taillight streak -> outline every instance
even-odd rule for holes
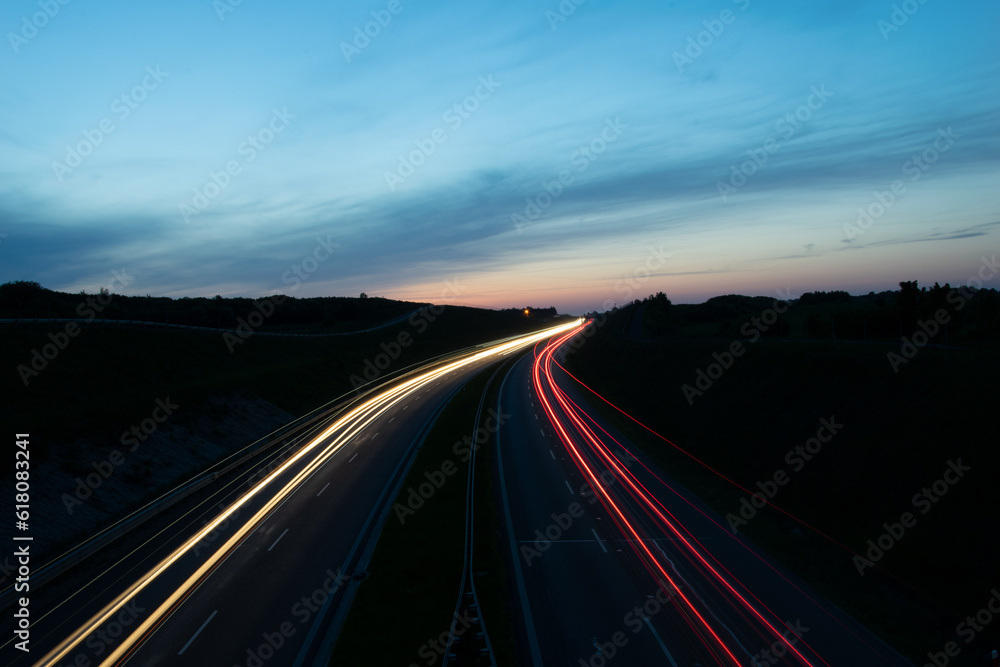
[[[813,665],[741,592],[706,559],[703,553],[708,555],[729,577],[733,576],[694,536],[618,459],[579,416],[582,411],[557,385],[552,373],[551,364],[561,367],[553,358],[556,350],[580,331],[582,327],[555,339],[535,355],[532,374],[534,388],[549,421],[560,440],[570,454],[574,463],[591,485],[596,495],[619,528],[636,540],[634,548],[638,556],[674,587],[684,604],[735,665],[739,662],[716,632],[671,577],[626,515],[626,511],[614,499],[569,433],[570,425],[598,460],[608,465],[617,478],[625,482],[624,492],[635,501],[647,516],[675,537],[693,563],[705,572],[708,580],[720,593],[724,590],[771,634],[785,645],[790,653],[806,665]],[[777,616],[741,583],[733,577],[734,581],[768,613]],[[559,418],[554,402],[567,417],[568,425]],[[588,419],[597,425],[597,421],[588,415]]]

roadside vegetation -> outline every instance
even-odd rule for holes
[[[495,405],[497,385],[486,387],[494,368],[484,370],[458,391],[436,421],[414,461],[380,536],[368,570],[371,576],[362,582],[332,655],[331,665],[440,664],[451,625],[462,576],[468,467],[473,420],[483,392],[489,390],[485,406]],[[500,538],[500,514],[490,487],[494,440],[492,436],[477,449],[476,525],[474,574],[483,616],[499,666],[515,665],[513,617]],[[455,627],[458,637],[466,636],[464,624],[457,622]]]
[[[357,331],[412,313],[427,305],[374,298],[328,298],[285,301],[244,338],[217,331],[105,325],[100,322],[129,313],[145,321],[168,321],[235,330],[256,309],[251,299],[176,299],[108,295],[110,303],[91,323],[80,323],[72,336],[62,323],[0,324],[0,363],[7,371],[0,382],[6,400],[0,406],[0,418],[33,433],[33,454],[40,459],[59,454],[73,440],[83,438],[115,447],[122,432],[146,418],[155,399],[169,397],[186,408],[176,414],[180,422],[189,419],[213,397],[240,394],[258,397],[297,417],[357,388],[362,383],[383,378],[406,367],[452,350],[545,327],[547,319],[526,316],[522,310],[495,311],[455,306],[438,306],[418,312],[394,325],[359,334],[336,336],[263,336],[256,333],[279,331],[267,327],[294,328],[296,333],[325,334],[337,330]],[[23,317],[78,317],[74,306],[89,297],[50,291],[31,283],[10,283],[0,286],[0,317],[15,317],[19,306]],[[302,315],[315,305],[318,309],[308,317]]]
[[[993,477],[1000,466],[1000,453],[995,446],[996,378],[1000,368],[1000,303],[994,290],[973,291],[960,310],[949,304],[950,286],[919,289],[915,283],[903,283],[900,291],[854,298],[842,293],[804,295],[774,317],[763,315],[775,306],[775,297],[722,296],[700,305],[672,306],[665,294],[655,295],[615,312],[569,360],[571,371],[601,394],[668,439],[747,489],[771,496],[769,500],[865,558],[869,565],[770,507],[747,507],[751,498],[662,441],[594,401],[600,409],[675,478],[828,597],[920,664],[954,640],[962,650],[949,664],[986,665],[990,649],[1000,647],[1000,627],[985,627],[966,645],[959,622],[983,608],[999,583],[995,556],[1000,550]],[[904,348],[941,307],[949,310],[947,345],[943,326],[909,357]],[[641,317],[641,336],[629,337],[634,317]],[[915,518],[912,526],[897,527],[906,511]],[[906,360],[894,367],[892,353]],[[959,476],[954,465],[968,467]]]

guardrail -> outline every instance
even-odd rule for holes
[[[334,417],[355,402],[358,397],[354,397],[331,407],[329,403],[277,429],[218,462],[199,474],[96,533],[68,551],[34,571],[32,575],[32,584],[39,587],[64,573],[98,551],[109,546],[124,535],[136,529],[159,514],[257,456],[261,456],[280,444],[290,444],[288,438],[298,438],[318,421],[325,421]],[[0,593],[0,611],[12,605],[15,597],[13,583]]]
[[[132,531],[192,494],[280,444],[295,446],[294,439],[301,437],[318,422],[327,422],[347,410],[354,404],[375,392],[415,374],[448,362],[457,357],[483,346],[475,345],[428,359],[397,370],[360,387],[355,395],[344,394],[270,433],[217,462],[191,479],[170,490],[138,509],[108,526],[33,572],[32,585],[39,587],[65,573],[93,554],[109,546],[126,534]],[[10,607],[16,599],[13,583],[0,592],[0,611]]]

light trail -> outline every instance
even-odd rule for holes
[[[665,553],[656,554],[646,544],[653,543],[629,508],[635,506],[650,523],[673,538],[672,544],[696,571],[700,572],[706,583],[719,593],[755,634],[760,635],[769,644],[776,641],[784,647],[786,656],[802,665],[814,665],[796,646],[802,639],[789,640],[777,626],[784,626],[770,610],[726,569],[619,459],[581,416],[582,410],[559,388],[553,375],[553,366],[562,368],[554,358],[555,351],[584,329],[584,325],[553,340],[540,349],[536,348],[532,372],[533,387],[551,426],[571,458],[647,570],[656,580],[668,582],[675,592],[677,608],[708,651],[722,663],[737,665],[742,663],[722,638],[716,626],[722,626],[739,648],[750,657],[749,652],[695,590],[685,581],[693,596],[686,595],[676,581],[683,578]],[[614,493],[601,476],[609,471],[622,483]],[[598,473],[592,459],[607,471]],[[669,574],[664,559],[670,564],[674,577]],[[586,421],[597,423],[592,417],[586,415]],[[617,499],[616,493],[621,494],[627,502]],[[810,649],[820,663],[827,664]],[[716,622],[710,623],[704,611]]]
[[[804,589],[742,540],[733,540],[749,555],[771,571],[813,604],[815,608],[863,644],[881,657],[879,649],[873,645],[869,639],[862,636],[815,599],[810,592]],[[703,510],[686,496],[671,486],[654,471],[633,456],[630,451],[602,427],[598,422],[564,394],[577,412],[584,415],[592,426],[596,428],[642,466],[645,471],[677,498],[725,533],[730,529],[720,521]],[[655,431],[637,420],[580,380],[559,363],[555,362],[557,366],[576,382],[627,418],[702,465],[727,482],[735,483]],[[769,502],[768,504],[850,553],[857,555],[851,550],[777,506]],[[728,574],[732,574],[711,553],[707,552],[714,562]],[[736,485],[740,489],[752,494],[753,492]],[[747,592],[760,602],[753,592]],[[660,506],[665,508],[661,501],[656,501]]]
[[[37,662],[35,666],[48,666],[57,664],[133,599],[188,554],[190,550],[220,525],[265,490],[292,467],[314,452],[314,458],[285,484],[217,550],[206,558],[148,617],[101,662],[102,666],[115,665],[130,656],[256,527],[309,477],[374,421],[403,401],[448,374],[489,358],[501,356],[578,327],[581,319],[569,323],[494,344],[478,352],[470,352],[457,360],[428,371],[379,393],[341,417],[306,444],[294,455],[261,480],[212,521],[208,523],[115,598]],[[331,437],[330,443],[322,446]]]

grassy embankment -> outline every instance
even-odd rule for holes
[[[915,524],[877,561],[878,568],[865,568],[863,577],[848,553],[768,507],[739,528],[821,591],[914,660],[926,661],[927,651],[941,651],[947,641],[958,641],[963,653],[950,664],[983,664],[989,650],[1000,645],[999,629],[988,626],[969,646],[955,633],[959,621],[983,607],[1000,580],[995,558],[1000,549],[993,476],[1000,467],[1000,451],[995,446],[996,383],[1000,357],[995,345],[971,344],[961,349],[923,349],[896,374],[887,361],[886,352],[900,348],[889,343],[808,342],[794,339],[762,339],[752,344],[729,326],[730,336],[719,337],[720,327],[707,324],[672,331],[669,337],[656,337],[646,328],[643,342],[623,339],[612,321],[571,358],[571,367],[584,381],[649,426],[743,486],[752,489],[784,470],[790,481],[779,487],[772,501],[856,552],[862,552],[907,510],[916,516]],[[744,494],[655,437],[603,410],[672,475],[723,514],[737,514]],[[733,340],[741,340],[746,350],[700,395],[684,394],[683,385],[694,386],[699,372],[718,360]],[[941,478],[953,460],[972,468],[936,502],[914,501],[912,497]],[[810,461],[785,457],[815,435],[825,417],[844,426]],[[786,318],[803,326],[809,314],[791,310]]]
[[[469,448],[463,439],[471,436],[474,416],[492,368],[482,372],[459,391],[434,424],[395,501],[401,509],[389,515],[368,569],[370,576],[361,585],[335,649],[331,665],[439,663],[442,656],[435,643],[450,630],[462,573]],[[477,450],[475,578],[485,621],[499,665],[514,665],[513,620],[507,595],[505,567],[501,554],[499,512],[491,486],[492,437]],[[411,492],[436,474],[449,471],[443,484],[414,511],[408,511]],[[496,385],[488,395],[485,406],[495,405]]]
[[[253,335],[230,349],[222,334],[163,329],[138,329],[86,324],[37,376],[30,377],[26,387],[16,367],[30,364],[32,352],[49,343],[48,333],[62,332],[62,325],[4,325],[0,364],[8,370],[0,384],[7,399],[0,408],[0,416],[18,430],[31,430],[33,454],[41,461],[51,452],[57,456],[70,440],[82,437],[116,446],[121,433],[148,416],[156,398],[168,397],[183,406],[202,406],[209,397],[247,391],[295,415],[301,415],[353,389],[351,377],[364,378],[367,360],[384,364],[385,346],[399,353],[384,369],[376,369],[382,376],[450,350],[544,327],[544,323],[509,313],[448,306],[432,323],[429,314],[369,333],[332,337],[286,337]],[[193,417],[193,409],[184,409],[175,416],[180,424]],[[401,335],[408,336],[409,345],[397,345]],[[418,306],[407,303],[404,312]]]

